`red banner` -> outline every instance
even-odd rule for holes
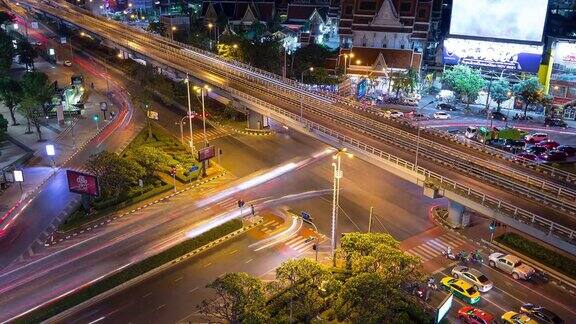
[[[81,194],[85,194],[95,196],[99,196],[100,192],[97,177],[87,174],[71,170],[67,170],[67,176],[69,191]]]

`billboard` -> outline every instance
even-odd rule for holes
[[[66,170],[67,176],[69,191],[76,193],[89,195],[94,196],[99,196],[100,192],[97,177],[87,174],[71,170]]]
[[[366,96],[368,84],[368,79],[364,78],[360,80],[357,86],[357,98],[359,99],[361,99]]]
[[[454,35],[513,40],[535,42],[541,42],[545,23],[548,5],[548,0],[454,0],[453,4],[450,28],[450,34]]]
[[[200,149],[198,152],[198,161],[201,162],[209,159],[214,157],[215,155],[215,148],[214,146],[210,146]]]
[[[516,44],[466,39],[448,38],[444,40],[443,49],[443,60],[444,64],[449,65],[464,64],[476,67],[480,67],[493,69],[537,73],[541,60],[544,46],[540,45]]]
[[[553,62],[552,79],[557,80],[572,82],[576,82],[576,42],[557,41],[555,48],[553,56]]]

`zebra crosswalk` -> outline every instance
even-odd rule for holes
[[[278,226],[282,224],[283,223],[279,220],[277,219],[274,219],[266,221],[261,225],[260,226],[260,230],[266,234],[269,235],[275,231],[277,230]]]
[[[423,262],[427,261],[441,255],[443,250],[444,252],[449,246],[454,250],[459,247],[468,243],[466,240],[460,237],[456,234],[451,232],[446,233],[409,249],[406,252],[414,256],[417,256],[421,258]]]
[[[306,236],[296,235],[296,236],[284,242],[284,244],[293,250],[297,252],[302,253],[308,251],[312,251],[312,247],[316,242],[316,237],[314,236]],[[322,240],[322,238],[319,239]]]

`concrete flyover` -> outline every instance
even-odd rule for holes
[[[124,52],[144,57],[153,64],[191,75],[205,83],[209,83],[226,96],[239,102],[251,111],[283,122],[294,128],[320,138],[337,146],[349,146],[370,159],[385,159],[388,163],[392,161],[408,173],[413,172],[423,182],[429,178],[443,185],[446,192],[474,194],[475,199],[481,196],[489,198],[490,206],[500,214],[515,220],[517,215],[525,215],[527,219],[532,219],[533,227],[538,227],[536,220],[545,219],[550,226],[546,237],[548,241],[560,240],[574,244],[574,235],[570,229],[575,227],[576,193],[571,187],[571,178],[560,179],[547,177],[545,172],[530,170],[501,161],[497,151],[495,162],[487,161],[472,148],[466,151],[438,143],[424,136],[418,138],[412,133],[403,129],[406,125],[391,125],[392,121],[364,116],[371,112],[347,109],[338,98],[310,93],[304,85],[239,63],[220,60],[212,54],[122,25],[95,17],[66,3],[52,2],[48,5],[30,1],[32,5],[41,11],[71,22],[78,27],[113,43]],[[419,150],[422,159],[418,167],[410,161],[415,150]],[[518,229],[522,230],[521,222],[516,220]],[[261,118],[256,114],[255,125]],[[480,206],[469,203],[474,209]],[[125,29],[131,29],[128,37]],[[447,184],[451,184],[454,190],[449,189]]]

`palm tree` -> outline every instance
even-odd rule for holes
[[[13,126],[18,125],[18,124],[15,118],[15,111],[17,106],[20,102],[21,92],[21,87],[18,81],[11,78],[7,76],[0,77],[0,99],[6,106],[9,110],[11,117]]]

